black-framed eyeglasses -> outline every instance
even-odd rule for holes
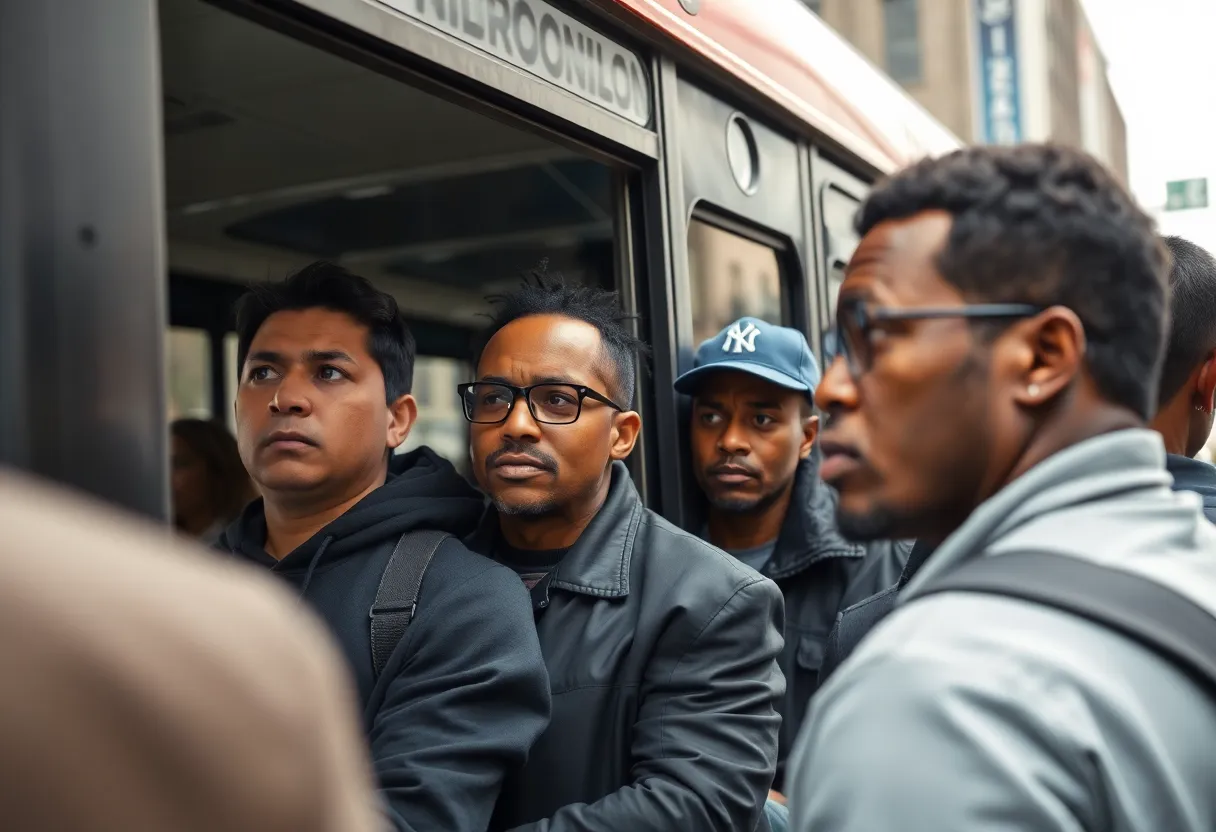
[[[477,424],[496,424],[506,421],[518,399],[525,399],[534,421],[546,424],[571,424],[580,417],[584,399],[590,398],[621,412],[625,410],[606,396],[589,387],[568,383],[543,383],[520,387],[498,382],[474,382],[458,385],[458,391],[467,421]]]
[[[835,325],[824,332],[821,341],[825,370],[839,357],[843,357],[853,378],[858,378],[870,369],[872,358],[871,332],[877,322],[956,318],[977,319],[1010,319],[1031,317],[1042,311],[1042,307],[1030,304],[1010,303],[977,304],[954,307],[933,307],[898,309],[867,306],[861,298],[841,300],[838,305]]]

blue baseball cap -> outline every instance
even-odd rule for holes
[[[805,392],[811,397],[820,379],[820,370],[805,336],[796,329],[774,325],[753,317],[743,317],[728,326],[715,336],[703,342],[696,352],[693,368],[676,379],[674,385],[677,392],[692,395],[705,374],[717,370],[734,370],[751,374],[785,388]]]

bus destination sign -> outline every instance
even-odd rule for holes
[[[385,5],[532,74],[645,128],[651,123],[651,97],[648,76],[639,56],[542,0],[381,0]]]

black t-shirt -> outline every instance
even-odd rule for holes
[[[531,591],[540,583],[568,552],[569,548],[546,550],[527,550],[514,548],[504,540],[499,539],[497,549],[497,554],[500,561],[518,573],[527,588]]]

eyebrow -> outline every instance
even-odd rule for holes
[[[562,377],[552,376],[545,376],[543,377],[534,377],[530,379],[530,384],[562,384],[585,388],[585,384]],[[504,377],[498,376],[483,376],[479,381],[497,383],[509,386],[515,386],[513,381]]]
[[[851,301],[859,301],[865,303],[871,303],[875,300],[873,293],[867,289],[852,289],[849,291],[839,293],[837,300],[837,309],[842,302]]]
[[[308,350],[304,354],[305,361],[310,363],[333,362],[341,362],[353,364],[358,364],[350,355],[340,350]],[[245,361],[249,362],[256,361],[277,364],[287,363],[284,354],[272,351],[262,350],[250,354]]]

